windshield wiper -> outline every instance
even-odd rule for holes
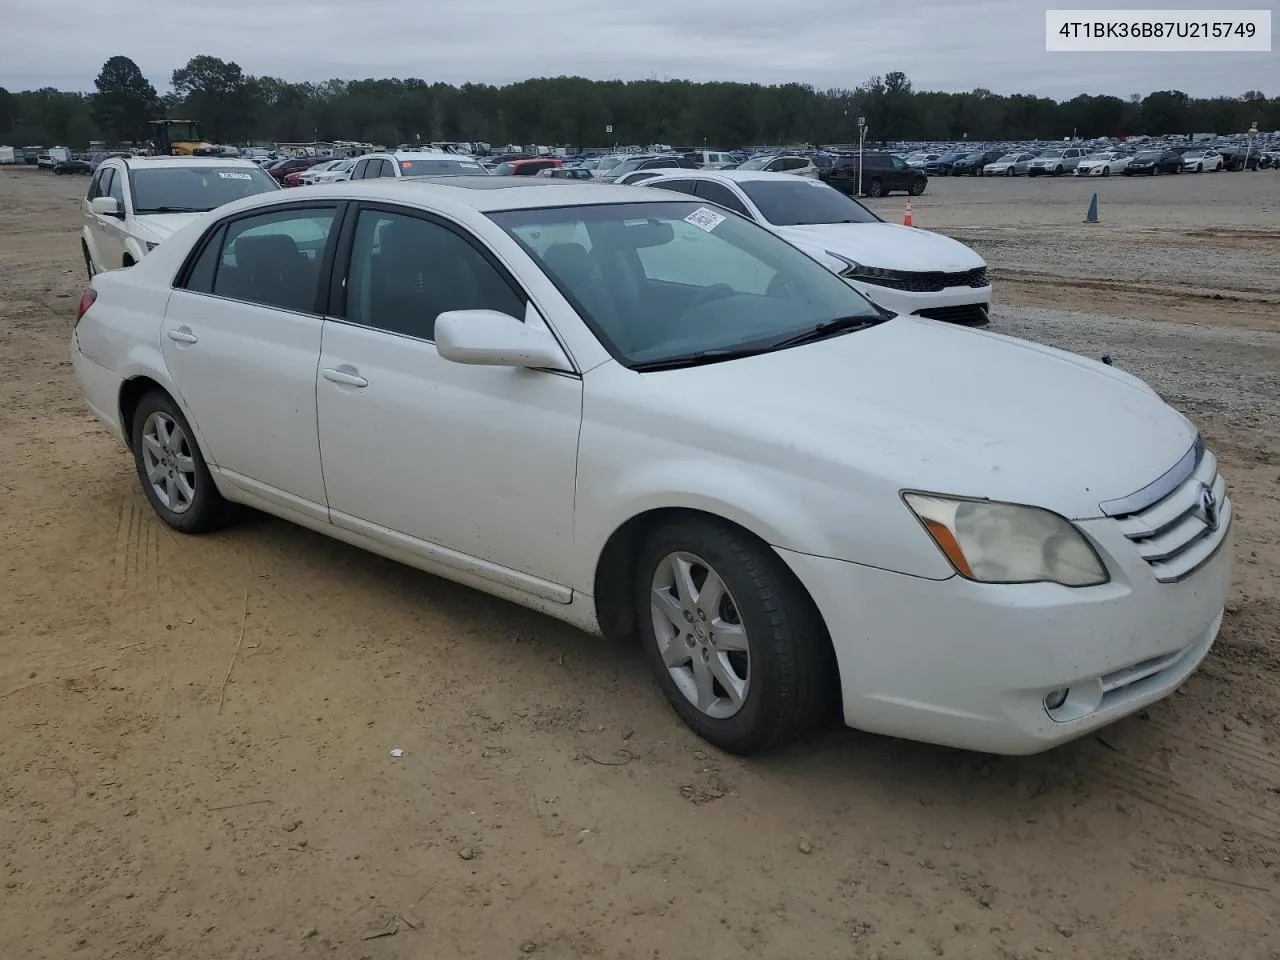
[[[752,356],[771,351],[774,345],[704,350],[678,356],[631,364],[631,369],[642,372],[684,368]]]
[[[135,209],[135,215],[165,214],[172,213],[198,213],[207,212],[207,208],[197,208],[185,206],[162,206],[153,208]]]
[[[770,349],[780,349],[810,343],[843,333],[864,329],[885,322],[888,316],[874,316],[858,315],[837,318],[819,323],[804,331],[774,343]]]

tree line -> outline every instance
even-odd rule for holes
[[[206,140],[239,144],[344,139],[386,144],[457,140],[571,146],[666,143],[693,147],[857,142],[857,118],[865,118],[870,140],[1053,140],[1069,137],[1245,132],[1254,122],[1263,131],[1280,130],[1280,100],[1252,90],[1239,97],[1195,98],[1175,89],[1125,97],[1082,95],[1063,101],[1023,94],[1002,95],[983,89],[954,93],[915,90],[904,72],[889,72],[849,89],[819,89],[799,83],[772,85],[677,80],[599,81],[567,76],[531,79],[503,86],[469,83],[458,86],[412,78],[292,83],[278,78],[247,75],[237,63],[199,55],[171,74],[171,91],[162,97],[130,58],[115,55],[104,64],[91,93],[45,89],[10,92],[0,86],[0,143],[85,146],[93,139],[139,144],[147,139],[147,121],[164,117],[200,120]]]

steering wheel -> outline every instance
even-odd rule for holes
[[[736,295],[737,291],[726,283],[721,282],[703,289],[692,301],[685,311],[686,315],[715,300]]]

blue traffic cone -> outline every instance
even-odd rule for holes
[[[1098,194],[1094,192],[1088,210],[1085,223],[1098,223]]]

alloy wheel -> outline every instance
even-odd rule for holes
[[[182,428],[172,417],[160,410],[150,414],[144,423],[142,433],[142,460],[147,479],[157,499],[162,505],[175,514],[185,514],[194,504],[196,488],[196,468],[190,443]]]
[[[709,563],[690,552],[669,553],[658,563],[651,581],[650,608],[655,637],[663,663],[678,690],[701,714],[717,719],[727,719],[740,711],[746,699],[751,681],[749,641],[737,605],[725,582]]]

